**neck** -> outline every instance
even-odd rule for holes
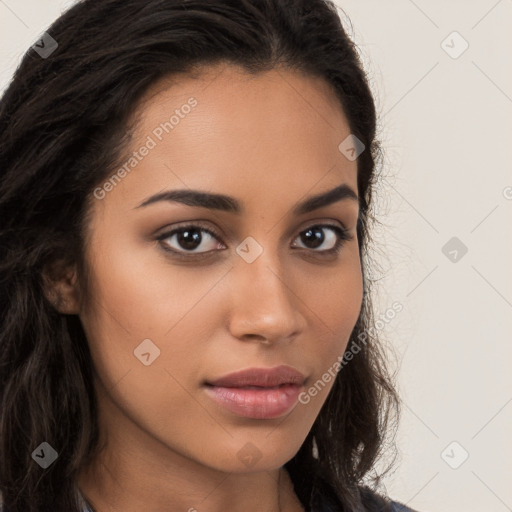
[[[170,474],[166,479],[166,486],[159,488],[147,478],[143,478],[144,472],[140,471],[135,479],[130,480],[127,474],[108,467],[102,464],[94,469],[90,469],[81,473],[78,480],[78,491],[85,501],[84,505],[88,506],[91,512],[108,512],[120,510],[127,512],[137,512],[142,509],[166,512],[172,511],[181,512],[223,512],[227,510],[234,512],[259,512],[263,510],[270,512],[304,512],[304,509],[294,491],[292,481],[284,467],[272,471],[250,474],[223,474],[214,479],[197,474],[174,480]]]

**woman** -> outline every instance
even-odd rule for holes
[[[1,444],[0,479],[5,512],[106,510],[191,511],[404,511],[411,510],[379,493],[367,481],[398,415],[398,400],[372,325],[368,248],[373,186],[379,157],[374,102],[354,46],[343,29],[333,3],[320,0],[84,0],[62,15],[25,57],[3,97],[0,112],[0,311]]]

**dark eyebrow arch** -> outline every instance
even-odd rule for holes
[[[177,202],[194,207],[199,207],[239,214],[243,213],[244,209],[240,202],[234,198],[223,194],[208,193],[195,190],[177,190],[165,191],[154,195],[143,201],[137,208],[141,208],[160,201],[168,201]],[[291,212],[295,215],[302,215],[342,200],[350,199],[359,202],[358,196],[350,186],[343,184],[329,191],[313,196],[295,206]]]

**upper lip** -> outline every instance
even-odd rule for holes
[[[272,368],[251,368],[231,373],[214,380],[205,382],[207,384],[219,387],[240,387],[249,386],[272,387],[278,386],[284,384],[288,384],[303,385],[305,379],[304,375],[292,367],[286,365],[283,365]]]

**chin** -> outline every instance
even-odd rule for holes
[[[289,434],[281,435],[275,429],[271,435],[266,432],[259,436],[253,436],[249,435],[230,438],[229,445],[216,444],[220,449],[212,453],[208,460],[205,464],[220,471],[238,473],[248,473],[264,471],[271,471],[280,468],[293,458],[300,448],[304,440],[301,436],[294,443]]]

